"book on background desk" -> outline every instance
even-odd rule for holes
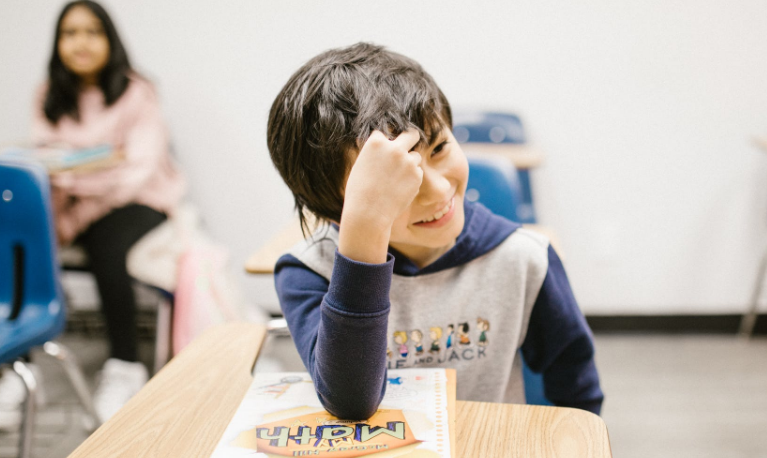
[[[324,410],[318,399],[309,373],[257,373],[250,387],[213,453],[212,458],[233,458],[237,457],[268,458],[291,456],[335,457],[341,458],[363,456],[371,458],[412,457],[451,457],[454,450],[455,425],[455,371],[451,369],[402,369],[388,371],[386,393],[376,413],[370,419],[338,419]]]
[[[0,150],[0,157],[35,161],[42,164],[49,172],[55,172],[83,166],[108,159],[113,155],[114,150],[112,146],[107,144],[86,148],[72,148],[48,146],[32,147],[7,147]]]

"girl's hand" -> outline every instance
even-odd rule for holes
[[[391,141],[380,131],[373,132],[361,149],[351,169],[345,187],[340,236],[339,251],[345,256],[358,261],[374,263],[385,262],[391,227],[395,219],[406,210],[418,193],[423,177],[423,171],[419,166],[422,156],[411,149],[421,140],[417,130],[410,129]]]

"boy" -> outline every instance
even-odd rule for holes
[[[270,111],[267,136],[272,161],[291,190],[304,227],[303,210],[311,211],[321,221],[333,223],[279,259],[275,268],[276,290],[295,343],[325,408],[339,418],[366,419],[376,410],[385,392],[387,368],[422,366],[456,367],[458,399],[525,403],[519,350],[533,371],[543,372],[546,396],[555,404],[586,409],[599,414],[603,397],[594,363],[592,335],[574,300],[563,266],[545,238],[464,200],[468,174],[467,160],[452,134],[451,106],[434,81],[415,61],[374,45],[362,43],[321,53],[297,71],[278,95]],[[437,354],[426,354],[408,336],[438,327],[446,338]]]

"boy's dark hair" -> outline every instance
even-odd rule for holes
[[[353,157],[374,130],[379,130],[391,138],[413,127],[421,133],[421,144],[431,144],[443,128],[452,128],[452,115],[448,101],[433,79],[414,60],[372,44],[360,43],[348,47],[329,50],[311,59],[292,76],[276,98],[270,110],[267,132],[267,143],[273,163],[292,192],[303,230],[308,230],[304,209],[325,221],[340,221],[343,204],[343,185]]]
[[[56,124],[62,116],[68,115],[79,121],[78,97],[80,88],[80,78],[65,67],[59,55],[58,44],[61,33],[61,23],[68,12],[73,8],[79,6],[87,8],[100,20],[105,34],[109,42],[110,50],[109,59],[99,76],[99,85],[104,95],[106,106],[112,105],[119,99],[128,87],[129,81],[129,75],[132,71],[127,54],[114,25],[106,10],[96,2],[85,0],[79,0],[68,3],[61,12],[57,20],[52,53],[48,70],[48,88],[44,103],[44,112],[46,117],[51,123]]]

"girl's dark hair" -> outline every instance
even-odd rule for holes
[[[420,131],[422,144],[432,144],[443,128],[452,129],[452,115],[448,101],[433,79],[414,60],[372,44],[359,43],[349,47],[329,50],[311,59],[292,76],[276,98],[270,110],[267,131],[267,143],[273,163],[292,192],[303,230],[309,230],[303,210],[311,211],[321,222],[340,221],[343,204],[343,183],[352,162],[352,154],[361,147],[373,131],[378,130],[393,138],[412,127]]]
[[[77,0],[69,3],[64,7],[57,21],[52,54],[48,69],[48,88],[44,102],[44,112],[46,117],[51,123],[56,124],[62,116],[68,115],[79,121],[78,96],[80,89],[80,81],[79,77],[66,68],[61,60],[58,50],[58,44],[61,32],[61,23],[68,12],[74,7],[81,6],[88,8],[100,21],[105,34],[109,42],[110,50],[109,60],[99,75],[99,85],[104,95],[106,106],[112,105],[119,99],[128,87],[130,75],[132,71],[127,54],[110,17],[102,6],[90,0]]]

